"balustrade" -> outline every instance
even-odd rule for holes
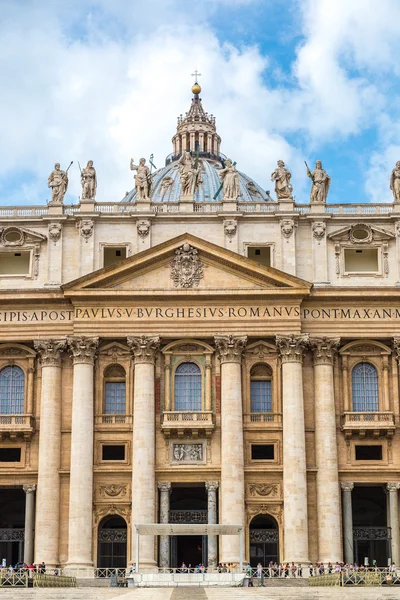
[[[161,421],[161,428],[165,435],[169,435],[172,430],[178,431],[178,435],[188,429],[194,436],[200,430],[204,430],[207,434],[212,432],[215,426],[213,420],[213,415],[212,411],[167,411],[163,413]]]
[[[391,412],[346,412],[342,414],[342,431],[349,435],[352,433],[358,433],[368,431],[375,431],[389,435],[393,434],[395,429],[394,414]]]
[[[35,421],[33,416],[28,414],[20,414],[8,415],[4,414],[0,416],[0,439],[7,437],[13,437],[19,435],[23,436],[26,439],[30,439],[35,430],[34,425]]]

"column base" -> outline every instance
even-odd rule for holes
[[[156,562],[154,561],[149,561],[143,562],[139,560],[139,572],[142,573],[148,572],[149,573],[153,573],[158,571],[158,566]]]

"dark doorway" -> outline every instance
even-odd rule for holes
[[[121,517],[111,516],[103,519],[99,525],[98,532],[98,568],[126,568],[127,564],[127,526],[125,521]]]
[[[177,486],[172,487],[170,499],[170,505],[169,522],[176,524],[207,524],[208,519],[207,506],[207,493],[204,484],[183,487]],[[190,564],[192,568],[202,563],[207,566],[207,536],[170,536],[170,566],[174,568],[180,568],[183,562],[188,567]]]
[[[279,562],[279,532],[278,525],[275,519],[268,515],[264,514],[256,516],[251,520],[249,533],[250,537],[250,565],[255,568],[260,561],[263,567],[267,567],[270,562]]]
[[[390,528],[387,527],[387,513],[386,490],[381,486],[355,486],[352,493],[353,533],[354,557],[355,561],[359,564],[365,564],[365,559],[368,558],[368,564],[372,565],[375,559],[377,566],[387,566],[387,562],[390,555]]]
[[[14,565],[19,562],[23,562],[24,544],[25,510],[25,492],[20,488],[2,488],[0,492],[0,561],[6,559],[7,565]]]

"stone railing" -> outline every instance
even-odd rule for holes
[[[394,416],[392,412],[346,412],[342,414],[342,431],[349,436],[353,433],[359,434],[366,431],[386,432],[387,435],[393,435],[395,428]]]
[[[282,413],[264,413],[258,412],[256,413],[250,413],[244,414],[244,423],[247,428],[255,428],[259,427],[266,428],[271,427],[278,428],[282,427]]]
[[[253,213],[257,213],[274,212],[279,211],[279,206],[278,202],[271,202],[273,203],[265,202],[254,203],[252,202],[237,203],[237,211],[240,212]]]
[[[329,205],[329,204],[324,207],[324,212],[331,214],[352,215],[357,214],[361,215],[372,214],[389,214],[393,212],[393,207],[391,203],[371,204],[368,203],[364,204],[341,204]]]
[[[22,435],[25,439],[29,439],[34,432],[34,416],[27,414],[16,414],[12,415],[2,414],[0,417],[0,437],[2,438],[6,436],[12,438],[18,435]]]
[[[166,434],[175,429],[178,433],[187,430],[193,433],[202,430],[210,433],[214,428],[213,415],[212,411],[167,411],[162,414],[161,421],[161,428]]]
[[[129,414],[104,414],[102,415],[95,415],[95,421],[96,429],[116,429],[122,426],[122,429],[131,428],[133,421],[133,416]]]
[[[96,203],[95,208],[95,212],[106,213],[119,213],[132,212],[136,212],[137,208],[136,203],[112,202],[114,203]]]
[[[45,215],[49,214],[49,210],[47,206],[31,206],[19,207],[12,206],[8,207],[0,207],[0,218],[4,218],[27,217],[25,216],[33,217]]]

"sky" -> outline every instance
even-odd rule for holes
[[[118,202],[134,185],[128,162],[152,155],[158,168],[172,150],[171,139],[175,132],[177,116],[190,108],[193,70],[200,70],[203,108],[216,116],[217,130],[222,139],[221,151],[236,161],[241,170],[274,195],[270,177],[278,159],[283,159],[291,171],[296,203],[309,203],[310,181],[306,176],[305,159],[311,167],[319,158],[332,180],[328,203],[392,202],[393,198],[389,186],[390,173],[400,156],[400,65],[400,0],[137,0],[0,0],[0,134],[0,205],[43,205],[51,197],[46,181],[56,161],[65,169],[72,160],[65,204],[77,203],[81,191],[78,160],[82,166],[92,159],[98,176],[97,201]]]

